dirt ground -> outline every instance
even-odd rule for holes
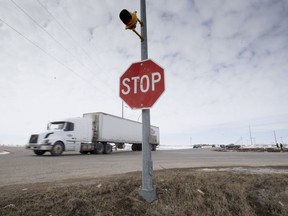
[[[138,190],[141,183],[141,172],[136,172],[99,178],[86,178],[72,179],[61,181],[45,183],[17,185],[13,185],[0,187],[0,215],[6,216],[13,215],[45,215],[49,216],[96,215],[102,216],[109,215],[160,215],[244,215],[242,216],[265,215],[288,215],[288,173],[257,173],[222,171],[203,171],[203,169],[164,169],[159,171],[155,171],[153,175],[153,182],[156,186],[157,194],[157,200],[151,203],[144,201],[138,194]],[[279,167],[283,169],[287,171],[288,167]]]

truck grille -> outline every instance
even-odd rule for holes
[[[38,139],[38,135],[31,135],[29,142],[30,143],[37,143]]]

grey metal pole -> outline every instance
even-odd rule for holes
[[[122,118],[124,118],[124,102],[122,100]]]
[[[249,129],[250,137],[251,145],[253,145],[253,141],[252,137],[251,128],[249,124]]]
[[[149,202],[156,200],[156,188],[153,184],[152,182],[153,170],[153,164],[151,154],[151,149],[149,141],[150,133],[150,109],[143,109],[142,112],[142,168],[142,185],[139,191],[139,195]],[[141,42],[141,60],[145,60],[148,59],[147,27],[146,16],[146,0],[140,0],[141,20],[144,24],[144,25],[141,29],[141,34],[144,38],[144,41]]]
[[[274,135],[275,143],[277,146],[278,141],[277,143],[277,138],[275,130],[274,129]]]

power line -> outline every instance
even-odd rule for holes
[[[83,52],[93,63],[94,64],[101,69],[103,69],[103,67],[97,63],[93,59],[85,50],[85,49],[81,47],[83,46],[80,46],[69,31],[57,20],[53,14],[49,11],[45,5],[42,5],[44,4],[39,1],[41,0],[37,0],[38,4],[51,16],[64,32],[71,38],[74,43],[78,45]],[[94,75],[93,71],[89,70],[90,71],[92,75]],[[92,42],[91,45],[93,45],[96,49],[98,48],[94,46]]]
[[[60,42],[44,28],[28,13],[18,4],[13,0],[9,0],[20,10],[28,17],[40,28],[48,35],[61,47],[68,53],[79,63],[83,66],[87,68],[91,73],[93,75],[95,74],[94,71],[91,71],[90,68],[85,65],[77,58],[66,48],[63,46],[61,42]],[[72,69],[70,68],[57,58],[49,53],[44,49],[33,41],[26,37],[21,32],[17,31],[18,35],[20,33],[21,36],[30,42],[35,46],[38,48],[51,58],[72,72],[86,82],[86,80]],[[99,87],[97,86],[93,83],[92,86],[96,87],[96,88],[99,92]],[[105,92],[101,89],[100,90],[101,92]],[[15,29],[15,30],[17,29],[13,28],[11,29]],[[11,24],[10,27],[12,27]],[[91,82],[91,80],[88,81]],[[107,92],[104,93],[107,94]]]
[[[79,63],[84,67],[85,67],[89,70],[90,70],[89,67],[88,67],[85,65],[66,48],[65,47],[64,45],[60,42],[51,34],[44,28],[31,16],[18,4],[13,0],[10,0],[13,4],[27,16],[40,28],[48,35],[61,47],[67,52]],[[93,73],[91,70],[90,73],[91,71],[93,75]]]
[[[0,20],[4,23],[9,27],[20,35],[32,44],[38,48],[51,58],[63,66],[67,69],[73,72],[73,70],[72,69],[68,67],[54,56],[50,54],[45,50],[33,41],[31,40],[19,31],[12,26],[2,19],[0,17]]]
[[[92,57],[87,53],[83,47],[79,45],[79,44],[74,38],[68,30],[62,25],[50,11],[38,0],[37,0],[38,4],[52,17],[59,26],[72,40],[76,45],[77,43],[77,45],[88,58],[94,63],[94,61]],[[100,67],[101,66],[95,63],[96,65],[96,66]]]
[[[52,59],[73,73],[84,81],[88,83],[88,82],[76,72],[72,69],[66,65],[54,56],[49,53],[44,49],[36,43],[27,37],[19,31],[2,19],[0,17],[0,21],[2,21],[4,23],[14,31],[24,38],[26,40],[39,49]],[[97,89],[98,91],[99,89],[99,88],[95,86],[94,85],[94,84],[89,83],[91,85]],[[100,90],[101,92],[101,89]]]
[[[14,1],[12,0],[10,0],[13,4],[27,16],[39,27],[49,35],[53,40],[67,52],[72,55],[73,55],[70,51],[63,46],[58,40],[45,29],[32,17],[19,5]]]

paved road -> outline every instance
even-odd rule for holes
[[[90,177],[94,177],[103,176],[142,170],[142,157],[141,152],[123,151],[118,151],[108,155],[82,155],[78,153],[64,153],[64,155],[59,157],[54,157],[49,154],[42,156],[35,156],[32,151],[22,148],[0,147],[0,151],[6,150],[11,152],[10,154],[0,155],[0,186],[16,184],[55,181],[73,178]],[[210,149],[192,149],[188,150],[158,150],[152,154],[154,170],[159,169],[198,167],[215,167],[238,166],[288,166],[288,153],[278,152],[226,152],[217,152]]]

